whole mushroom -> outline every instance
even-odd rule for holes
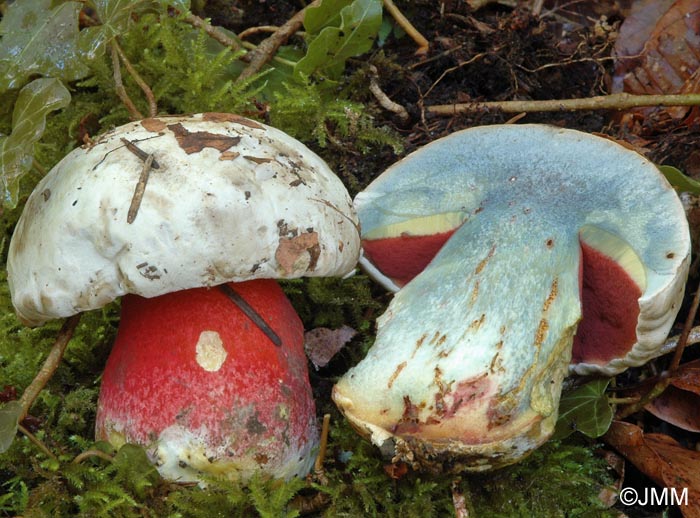
[[[346,274],[355,267],[359,251],[358,222],[349,196],[342,183],[319,157],[293,138],[274,128],[231,114],[209,113],[193,115],[151,118],[121,126],[66,156],[38,185],[27,202],[12,239],[8,259],[8,281],[17,315],[28,326],[98,308],[124,295],[120,331],[103,377],[97,416],[97,436],[119,445],[128,442],[143,444],[164,477],[182,481],[200,480],[203,471],[234,479],[248,479],[255,471],[283,478],[307,473],[318,436],[303,344],[303,325],[279,287],[271,280]]]
[[[389,168],[354,199],[362,227],[363,265],[386,286],[397,291],[386,312],[378,319],[376,341],[364,360],[344,375],[334,388],[333,399],[352,425],[390,456],[428,470],[486,470],[514,463],[545,441],[553,432],[563,380],[571,367],[575,372],[611,375],[657,356],[680,307],[689,265],[690,241],[686,218],[678,196],[651,162],[609,140],[579,132],[540,125],[505,125],[468,129],[435,141]]]

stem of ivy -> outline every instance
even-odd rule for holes
[[[22,425],[18,423],[18,430],[22,433],[48,457],[54,460],[58,460],[55,454],[50,451],[47,446]]]
[[[87,459],[91,457],[96,457],[100,458],[109,462],[114,462],[114,458],[110,455],[106,453],[99,450],[91,449],[83,452],[76,456],[72,462],[74,464],[78,464]]]
[[[133,120],[139,120],[145,118],[136,107],[128,95],[122,81],[119,54],[114,41],[109,46],[110,48],[113,67],[113,77],[115,84],[116,93],[129,112],[130,116]]]
[[[127,57],[115,39],[112,44],[122,62],[131,76],[144,93],[149,106],[149,117],[155,117],[158,111],[155,97],[149,85],[144,81],[128,59]]]

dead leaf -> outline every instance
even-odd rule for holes
[[[603,437],[605,441],[621,453],[630,462],[659,486],[676,489],[678,496],[687,487],[687,505],[679,506],[685,518],[700,518],[700,452],[685,448],[669,436],[661,434],[644,434],[641,428],[629,423],[620,421],[614,421],[609,430]]]
[[[172,131],[180,147],[188,154],[199,153],[205,148],[213,148],[223,152],[240,143],[241,137],[237,136],[233,137],[204,131],[191,132],[184,127],[181,123],[167,125],[167,128]]]
[[[682,390],[670,385],[660,396],[656,398],[649,404],[645,406],[645,409],[658,418],[673,425],[688,431],[695,432],[700,432],[700,415],[697,410],[700,406],[700,396],[691,392]]]
[[[357,333],[353,328],[345,325],[337,329],[321,328],[313,329],[305,333],[305,351],[316,369],[326,366],[330,361]]]
[[[694,93],[700,91],[700,0],[644,0],[634,4],[631,12],[620,28],[619,35],[615,45],[616,64],[613,80],[613,92],[626,92],[634,94],[671,94]],[[689,111],[690,107],[674,107],[664,109],[669,116],[676,119],[683,118]]]

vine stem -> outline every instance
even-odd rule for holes
[[[449,105],[434,105],[426,107],[427,112],[436,115],[450,116],[460,114],[486,111],[491,110],[499,110],[506,113],[572,111],[581,110],[621,110],[639,107],[666,106],[689,106],[700,105],[700,94],[635,95],[626,93],[614,94],[575,99],[549,100],[499,101],[447,104]]]
[[[227,47],[229,47],[234,50],[240,50],[241,48],[240,44],[235,39],[231,38],[216,27],[211,25],[208,21],[188,12],[188,14],[184,17],[184,21],[196,28],[200,28],[207,34],[215,40]]]
[[[122,79],[120,65],[120,60],[116,45],[113,42],[109,44],[111,54],[111,58],[113,66],[113,77],[115,84],[116,93],[129,112],[130,116],[133,120],[139,120],[144,118],[129,96],[123,84]]]
[[[124,65],[128,72],[144,93],[149,106],[149,116],[154,118],[157,114],[157,103],[154,95],[150,87],[142,78],[130,62],[118,43],[115,39],[112,43],[113,48],[115,49],[121,61]]]
[[[29,410],[41,391],[46,385],[58,367],[63,356],[66,348],[80,320],[81,314],[77,314],[67,319],[64,323],[52,347],[39,372],[26,389],[18,401],[21,406],[21,411],[18,421],[20,422],[28,415]]]

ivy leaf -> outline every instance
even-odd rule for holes
[[[308,77],[317,72],[321,72],[330,79],[338,79],[344,70],[345,62],[348,58],[365,53],[371,48],[381,25],[382,15],[382,2],[378,0],[355,0],[340,10],[340,24],[336,26],[325,26],[315,38],[310,41],[306,55],[295,66],[294,75],[301,78]],[[318,26],[319,22],[312,17],[313,26]],[[340,0],[331,0],[333,4]],[[321,8],[328,1],[321,3]],[[337,21],[337,16],[331,19]]]
[[[14,207],[17,201],[20,178],[30,169],[32,164],[34,143],[40,139],[45,129],[47,113],[66,107],[70,102],[70,94],[63,84],[56,78],[41,78],[33,81],[24,87],[20,92],[14,107],[12,133],[8,136],[0,136],[0,181],[4,203],[10,207]]]
[[[18,429],[19,418],[22,412],[22,408],[18,401],[10,401],[1,406],[0,407],[0,454],[3,453],[9,449],[13,441]]]
[[[559,407],[559,416],[552,439],[563,439],[575,431],[579,431],[591,438],[602,436],[608,429],[613,419],[613,413],[605,392],[611,379],[596,379],[562,395]]]
[[[117,36],[127,31],[132,21],[132,13],[158,9],[158,3],[154,0],[92,0],[88,3],[94,10],[100,25],[84,29],[80,34],[80,48],[90,60],[104,54],[105,46]],[[179,5],[186,3],[186,0],[180,0],[172,2]],[[161,5],[166,3],[161,0]]]
[[[25,0],[9,4],[0,24],[0,68],[3,72],[0,76],[0,92],[20,88],[33,75],[56,77],[65,81],[71,81],[85,77],[89,70],[83,62],[78,46],[79,33],[78,16],[83,4],[70,0],[51,9],[51,0]]]
[[[673,187],[683,192],[688,192],[696,195],[700,195],[700,182],[697,181],[685,175],[678,169],[672,166],[666,165],[657,166],[662,173]]]

